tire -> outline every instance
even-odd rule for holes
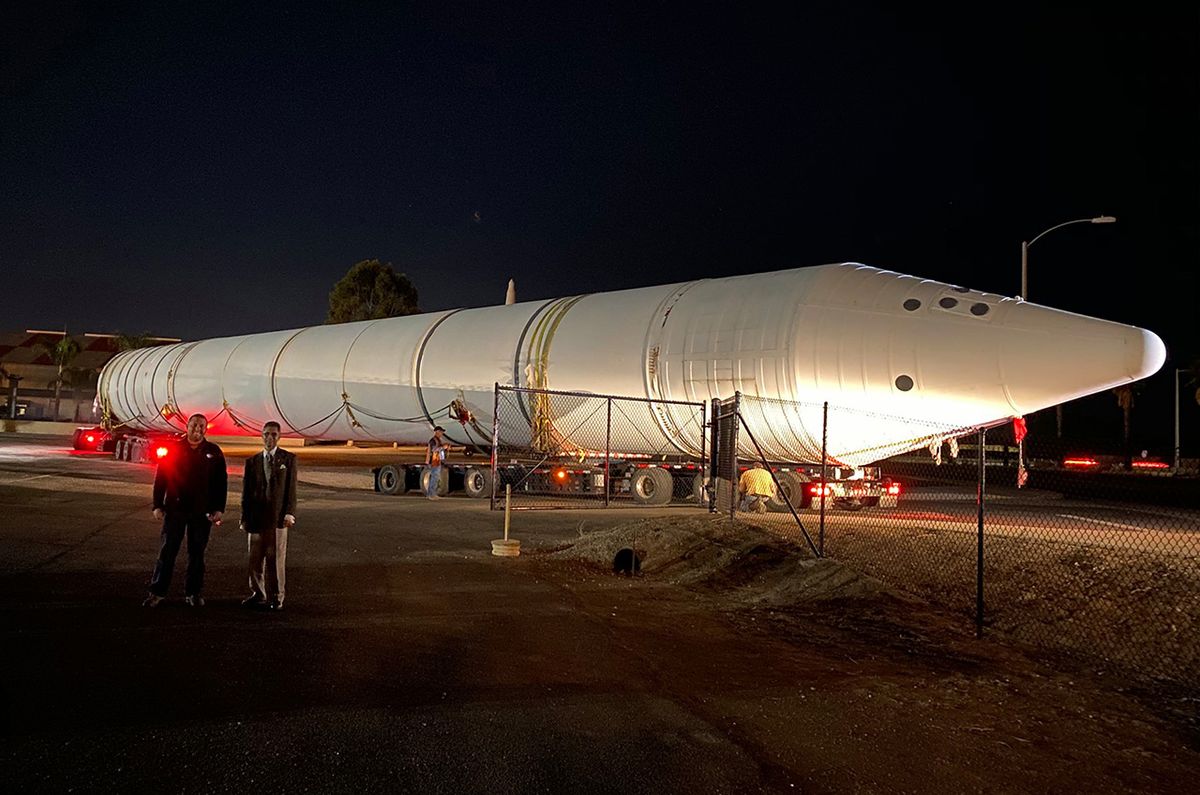
[[[790,501],[793,509],[798,510],[803,508],[806,494],[805,490],[809,481],[807,477],[797,472],[784,472],[776,474],[782,491]],[[788,511],[788,504],[782,497],[777,495],[768,501],[768,510],[783,512]]]
[[[435,493],[439,496],[446,496],[449,491],[449,471],[444,465],[441,469],[441,476]],[[423,494],[427,493],[427,487],[432,471],[430,468],[423,468],[421,473],[420,482],[421,490]]]
[[[147,444],[140,440],[129,446],[129,460],[134,463],[144,463],[148,458],[147,454],[148,448]]]
[[[464,489],[468,497],[479,499],[484,498],[490,499],[492,492],[493,475],[491,470],[479,467],[469,467],[464,476]]]
[[[126,440],[122,438],[116,440],[113,450],[113,458],[118,461],[123,460],[125,446],[126,444]]]
[[[385,465],[378,470],[377,477],[377,490],[381,493],[389,495],[396,495],[406,493],[404,472],[392,465]]]
[[[641,505],[654,506],[665,505],[669,503],[672,495],[673,480],[669,472],[657,467],[650,467],[645,469],[640,469],[631,477],[630,490],[633,501]]]

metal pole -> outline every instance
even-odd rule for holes
[[[1182,369],[1175,369],[1174,412],[1174,455],[1173,460],[1175,473],[1179,475],[1181,462],[1180,419],[1180,377]]]
[[[718,437],[718,430],[720,419],[720,400],[714,397],[711,401],[711,416],[710,425],[711,441],[709,453],[708,491],[709,499],[709,513],[715,513],[717,509],[717,479],[720,455]]]
[[[730,517],[731,521],[736,517],[739,474],[738,469],[738,428],[741,421],[740,406],[741,391],[736,391],[734,396],[733,413],[730,436],[730,449],[729,453],[731,465],[730,472]]]
[[[828,415],[828,402],[826,401],[823,406],[822,447],[820,507],[819,530],[819,556],[824,557],[824,541],[826,518],[827,466],[827,437]]]
[[[606,439],[604,473],[604,506],[609,508],[610,490],[610,468],[611,446],[611,420],[612,398],[610,397],[607,402]]]
[[[499,404],[500,385],[495,381],[494,389],[493,426],[491,452],[491,461],[492,477],[490,501],[490,510],[496,510],[496,500],[499,476],[498,469],[498,459],[497,448],[498,444]]]
[[[1021,281],[1020,298],[1027,301],[1027,259],[1028,243],[1023,241],[1021,245]]]
[[[707,427],[706,415],[707,405],[702,403],[700,406],[700,438],[701,444],[700,459],[700,471],[698,475],[702,484],[702,490],[700,495],[697,496],[702,508],[704,502],[703,497],[707,483],[707,477],[704,469],[706,460],[706,437],[705,430]]]
[[[986,491],[985,450],[986,446],[986,429],[980,429],[978,439],[977,510],[977,566],[976,627],[976,637],[982,637],[984,606],[984,518]]]

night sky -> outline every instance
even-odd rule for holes
[[[1155,11],[1148,4],[1014,3],[923,9],[837,2],[747,10],[737,5],[653,4],[647,9],[590,4],[516,14],[502,7],[264,2],[124,5],[28,3],[5,20],[0,58],[0,277],[2,329],[145,332],[192,339],[321,323],[332,284],[360,259],[389,261],[417,285],[423,311],[502,302],[509,277],[524,300],[850,260],[1008,295],[1019,292],[1020,242],[1062,221],[1111,213],[1116,225],[1067,227],[1042,239],[1030,250],[1030,300],[1155,330],[1169,345],[1168,370],[1200,354],[1196,313],[1200,236],[1200,10]]]

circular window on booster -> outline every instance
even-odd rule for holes
[[[990,308],[986,303],[979,302],[972,305],[969,312],[976,316],[982,316],[987,314]]]
[[[903,308],[908,311],[915,311],[921,307],[921,302],[917,299],[911,298],[906,300],[903,304]]]
[[[939,306],[945,309],[952,309],[958,305],[958,300],[951,297],[944,297],[939,300]]]
[[[895,380],[895,384],[898,389],[906,392],[911,390],[914,385],[913,379],[907,375],[900,375]]]

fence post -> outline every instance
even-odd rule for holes
[[[492,481],[491,486],[490,505],[489,509],[494,511],[496,507],[496,496],[499,477],[498,468],[498,450],[499,402],[500,386],[498,382],[494,382],[493,428],[492,433],[491,458]]]
[[[707,491],[707,478],[705,470],[706,454],[706,430],[708,426],[706,421],[707,403],[701,403],[700,408],[700,442],[701,446],[700,457],[700,470],[697,476],[702,484],[701,493],[697,496],[702,508],[706,506],[703,505],[705,494],[709,494],[712,492]],[[693,489],[695,480],[693,478]]]
[[[977,536],[977,561],[976,584],[977,588],[976,605],[976,636],[981,638],[983,627],[984,595],[983,591],[984,583],[984,517],[986,493],[986,472],[985,467],[986,429],[980,429],[978,437]]]
[[[606,437],[604,473],[604,506],[609,508],[610,493],[611,489],[610,482],[611,435],[611,420],[612,398],[608,397],[607,402]]]
[[[710,445],[708,465],[708,479],[709,513],[717,513],[717,480],[719,465],[719,455],[718,430],[720,419],[720,402],[718,398],[712,398],[711,403],[710,436]]]
[[[827,466],[827,437],[828,415],[828,402],[824,401],[823,406],[822,439],[821,462],[821,483],[819,525],[819,555],[824,558],[824,541],[826,521]]]
[[[733,416],[730,434],[730,504],[730,518],[732,522],[735,518],[737,507],[738,483],[739,479],[738,466],[738,429],[741,421],[740,406],[741,391],[735,391],[733,406]]]

